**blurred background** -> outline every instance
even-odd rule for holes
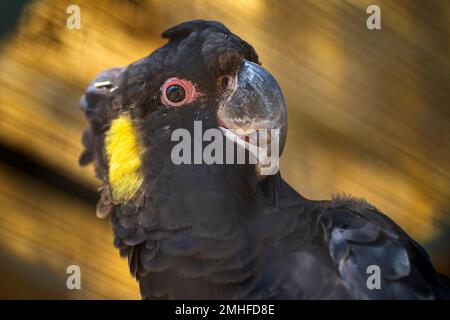
[[[95,217],[98,182],[93,177],[93,167],[81,168],[77,162],[81,150],[80,135],[87,122],[78,107],[79,98],[90,81],[103,69],[126,65],[148,54],[165,42],[159,36],[164,29],[183,21],[196,18],[219,20],[255,47],[263,64],[278,80],[284,92],[289,110],[289,135],[281,166],[282,176],[304,196],[313,199],[326,199],[338,192],[364,197],[396,221],[428,250],[437,269],[450,275],[450,77],[450,1],[309,0],[299,1],[225,0],[46,1],[0,1],[0,298],[139,299],[137,284],[129,275],[127,264],[113,247],[110,223]],[[66,267],[73,264],[81,266],[81,290],[66,289]],[[368,30],[366,9],[372,3],[381,7],[381,30]],[[68,30],[66,8],[73,3],[81,7],[81,29]]]

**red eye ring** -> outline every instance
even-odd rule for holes
[[[188,80],[176,78],[167,79],[161,88],[161,100],[165,105],[173,107],[178,107],[192,102],[198,97],[198,93],[194,85]],[[176,87],[184,89],[184,95],[179,97],[183,98],[178,101],[171,101],[168,96],[168,89],[178,88]]]

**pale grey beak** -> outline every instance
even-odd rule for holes
[[[265,139],[266,146],[261,147],[265,150],[269,149],[268,157],[273,156],[270,152],[270,150],[278,152],[277,157],[281,155],[286,141],[287,131],[287,110],[281,90],[278,84],[271,74],[259,65],[246,60],[242,61],[235,77],[229,82],[228,87],[218,111],[218,120],[225,137],[247,149],[255,156],[258,162],[256,170],[259,176],[262,168],[266,165],[268,158],[266,152],[261,152],[260,140]],[[258,147],[251,142],[258,141]],[[273,148],[275,143],[277,148]]]
[[[259,65],[244,59],[241,64],[236,76],[230,85],[230,94],[225,98],[223,103],[219,109],[218,115],[219,123],[224,127],[239,135],[248,135],[257,130],[270,129],[278,129],[280,133],[280,142],[279,149],[281,154],[285,144],[287,132],[287,110],[281,90],[277,82],[269,72]]]

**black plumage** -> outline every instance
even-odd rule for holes
[[[79,163],[95,162],[97,176],[104,184],[97,209],[99,217],[110,214],[115,237],[114,244],[128,260],[131,273],[139,282],[143,299],[170,298],[225,299],[418,299],[449,298],[449,280],[435,271],[426,252],[389,218],[364,201],[346,197],[337,197],[329,201],[313,201],[303,198],[282,179],[279,173],[260,179],[255,175],[255,165],[187,164],[175,165],[170,158],[170,152],[176,143],[170,140],[173,129],[184,128],[193,133],[193,121],[202,121],[203,129],[220,127],[217,115],[227,84],[224,79],[236,73],[243,60],[259,64],[255,49],[217,22],[195,20],[178,25],[164,32],[163,37],[169,40],[167,44],[150,55],[124,68],[116,68],[101,73],[89,88],[80,102],[91,125],[82,136],[85,149]],[[131,200],[121,203],[113,202],[108,174],[108,160],[105,154],[105,137],[112,120],[125,112],[130,114],[143,148],[141,170],[145,180]],[[161,102],[161,85],[171,77],[190,80],[202,94],[193,103],[171,109]],[[366,284],[368,276],[366,270],[372,264],[381,268],[381,289],[369,289]],[[102,81],[104,86],[95,86]]]

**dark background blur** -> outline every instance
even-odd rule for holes
[[[123,66],[148,54],[164,42],[159,36],[164,29],[182,21],[197,18],[219,20],[255,47],[264,65],[278,80],[285,94],[289,110],[289,135],[281,166],[282,175],[304,196],[314,199],[330,198],[335,192],[345,192],[365,198],[394,219],[429,251],[438,270],[450,275],[450,131],[448,127],[450,116],[450,1],[360,0],[258,1],[175,0],[169,1],[0,1],[0,298],[138,298],[137,284],[129,275],[126,261],[120,259],[113,246],[109,222],[95,218],[98,182],[94,180],[92,167],[80,168],[76,162],[81,151],[80,134],[87,123],[77,106],[84,89],[99,71],[115,66]],[[66,287],[66,267],[72,264],[81,266],[82,290],[69,291]],[[366,28],[366,8],[371,3],[381,7],[382,29],[371,31]],[[81,30],[68,30],[66,7],[75,3],[81,7]]]

